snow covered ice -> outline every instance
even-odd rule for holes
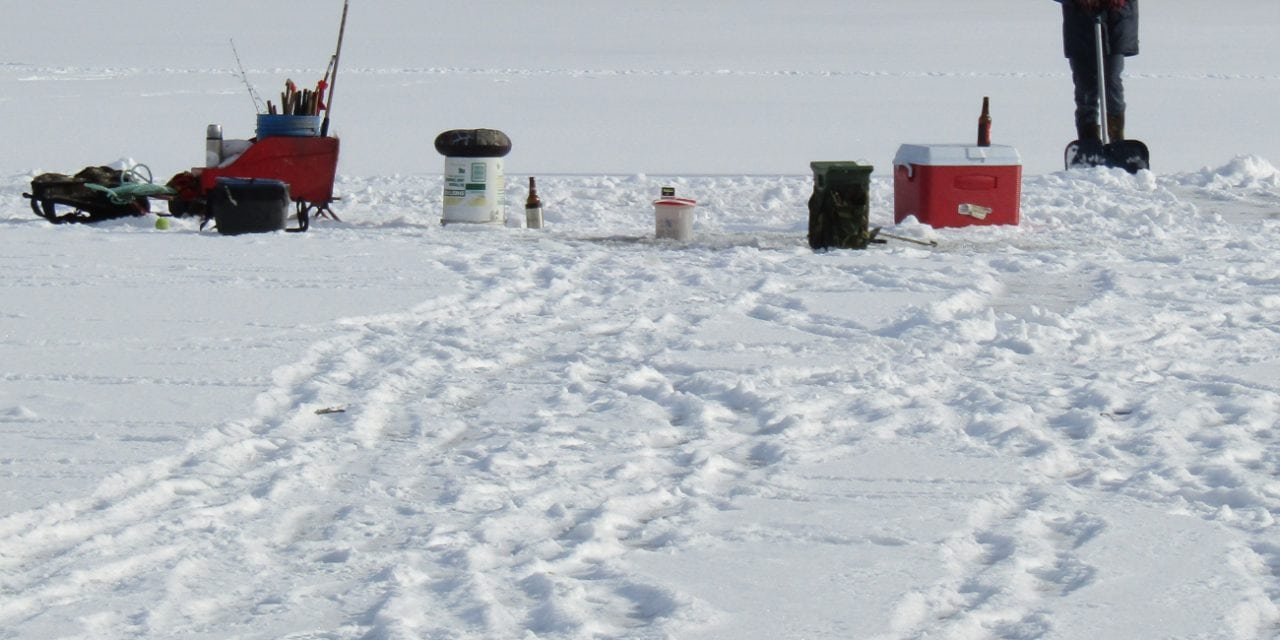
[[[258,90],[322,76],[341,4],[227,2],[176,22],[171,3],[131,0],[95,6],[6,5],[12,25],[0,49],[0,638],[1185,638],[1268,639],[1280,636],[1280,183],[1274,2],[1145,4],[1142,55],[1129,62],[1130,133],[1150,144],[1155,172],[1060,171],[1062,147],[1072,134],[1070,89],[1054,2],[689,3],[470,3],[484,30],[465,31],[441,7],[404,1],[353,2],[333,120],[342,141],[339,222],[319,220],[308,233],[220,237],[185,219],[160,232],[151,216],[86,226],[54,226],[34,216],[21,196],[34,175],[131,158],[163,177],[202,163],[205,125],[221,122],[230,138],[251,135],[252,107],[229,50],[232,37]],[[992,96],[996,142],[1018,146],[1025,164],[1021,226],[943,229],[892,221],[891,159],[898,143],[968,141],[983,94]],[[537,175],[548,228],[440,226],[443,160],[429,147],[440,130],[499,127],[516,145],[507,160],[509,215],[519,220],[525,175]],[[864,251],[811,252],[805,242],[812,159],[872,162],[872,223],[937,248],[896,241]],[[654,240],[652,201],[666,184],[699,203],[693,242]]]

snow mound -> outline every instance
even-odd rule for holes
[[[1267,159],[1254,155],[1243,155],[1236,157],[1226,164],[1216,168],[1205,168],[1195,173],[1189,174],[1182,183],[1187,186],[1216,189],[1280,188],[1280,172]]]
[[[39,419],[39,414],[22,405],[18,405],[13,407],[0,411],[0,422],[19,421],[33,421]]]

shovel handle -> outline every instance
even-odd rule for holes
[[[1105,26],[1103,22],[1103,13],[1095,15],[1095,37],[1097,65],[1099,129],[1101,141],[1104,145],[1109,144],[1107,126],[1106,74],[1106,68],[1104,54],[1104,46]]]

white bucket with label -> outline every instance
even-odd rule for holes
[[[656,230],[656,237],[674,239],[680,241],[689,241],[693,238],[694,211],[697,202],[691,199],[668,196],[654,201]]]
[[[442,223],[503,223],[505,219],[505,178],[502,158],[445,157],[444,200]]]

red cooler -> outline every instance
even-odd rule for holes
[[[1018,150],[1010,146],[996,145],[984,147],[960,144],[924,145],[905,144],[900,146],[894,161],[894,194],[895,224],[912,215],[920,222],[936,228],[976,225],[1018,225],[1020,217],[1021,166]]]

